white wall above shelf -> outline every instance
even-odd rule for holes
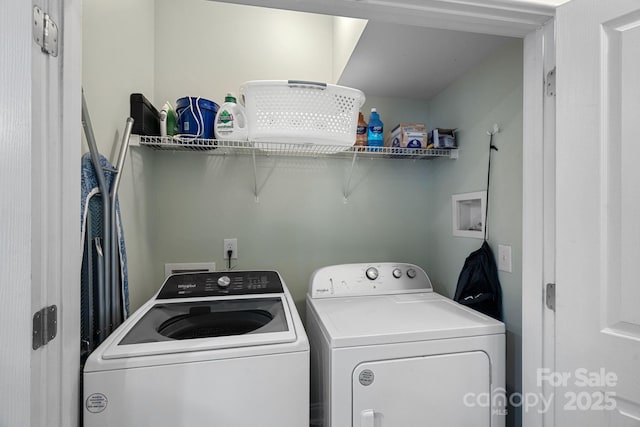
[[[201,139],[131,135],[131,146],[143,146],[158,150],[183,151],[195,151],[213,155],[253,155],[299,157],[358,157],[384,159],[430,159],[438,157],[444,157],[452,159],[458,159],[458,149],[430,149],[387,147],[359,147],[325,144],[307,144],[279,142],[226,141],[211,139]]]

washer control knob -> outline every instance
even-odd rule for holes
[[[230,278],[227,276],[221,276],[217,281],[218,286],[222,288],[227,288],[230,284]]]
[[[407,276],[412,279],[416,277],[417,274],[415,269],[411,268],[407,270]]]
[[[366,271],[366,277],[371,280],[375,280],[378,278],[379,274],[378,270],[374,267],[369,267]]]
[[[399,268],[395,268],[392,273],[394,278],[400,279],[398,278],[402,277],[402,272]]]

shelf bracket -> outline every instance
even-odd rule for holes
[[[259,191],[258,186],[257,175],[256,156],[255,151],[252,151],[253,170],[254,182],[254,190],[255,202],[259,204]]]
[[[346,204],[351,193],[350,188],[350,186],[356,161],[357,159],[357,152],[354,151],[352,159],[351,165],[346,182],[343,192],[344,199],[343,200]]]

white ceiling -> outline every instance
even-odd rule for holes
[[[556,7],[569,1],[570,0],[506,0],[512,3],[534,4],[546,5]]]
[[[371,20],[375,21],[472,32],[508,36],[522,37],[537,29],[554,15],[555,6],[569,0],[217,0],[226,2],[329,15]]]
[[[428,100],[457,79],[474,65],[480,62],[511,38],[506,37],[379,22],[369,21],[337,84],[359,89],[369,96],[393,97]]]

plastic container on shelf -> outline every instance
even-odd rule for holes
[[[356,139],[355,146],[367,146],[367,141],[368,125],[364,118],[363,114],[359,111],[357,128],[356,135]]]
[[[140,135],[157,136],[161,135],[160,130],[160,115],[158,111],[148,99],[142,93],[132,93],[130,96],[130,115],[134,120],[132,131],[132,133]]]
[[[199,97],[184,97],[177,100],[176,105],[176,109],[179,134],[206,139],[214,139],[214,127],[215,117],[219,107],[216,103],[207,99]]]
[[[294,144],[322,144],[342,146],[346,149],[354,144],[357,127],[358,112],[365,100],[365,96],[360,90],[323,83],[288,80],[263,80],[246,82],[242,85],[241,90],[248,122],[248,140],[259,142],[280,142]]]
[[[369,122],[368,127],[368,132],[367,136],[368,140],[368,147],[383,147],[384,145],[383,123],[380,119],[379,115],[376,108],[372,108]]]
[[[248,137],[248,131],[246,115],[243,107],[237,103],[234,94],[228,93],[225,98],[225,102],[220,107],[215,117],[214,132],[216,139],[225,140],[246,141]]]

